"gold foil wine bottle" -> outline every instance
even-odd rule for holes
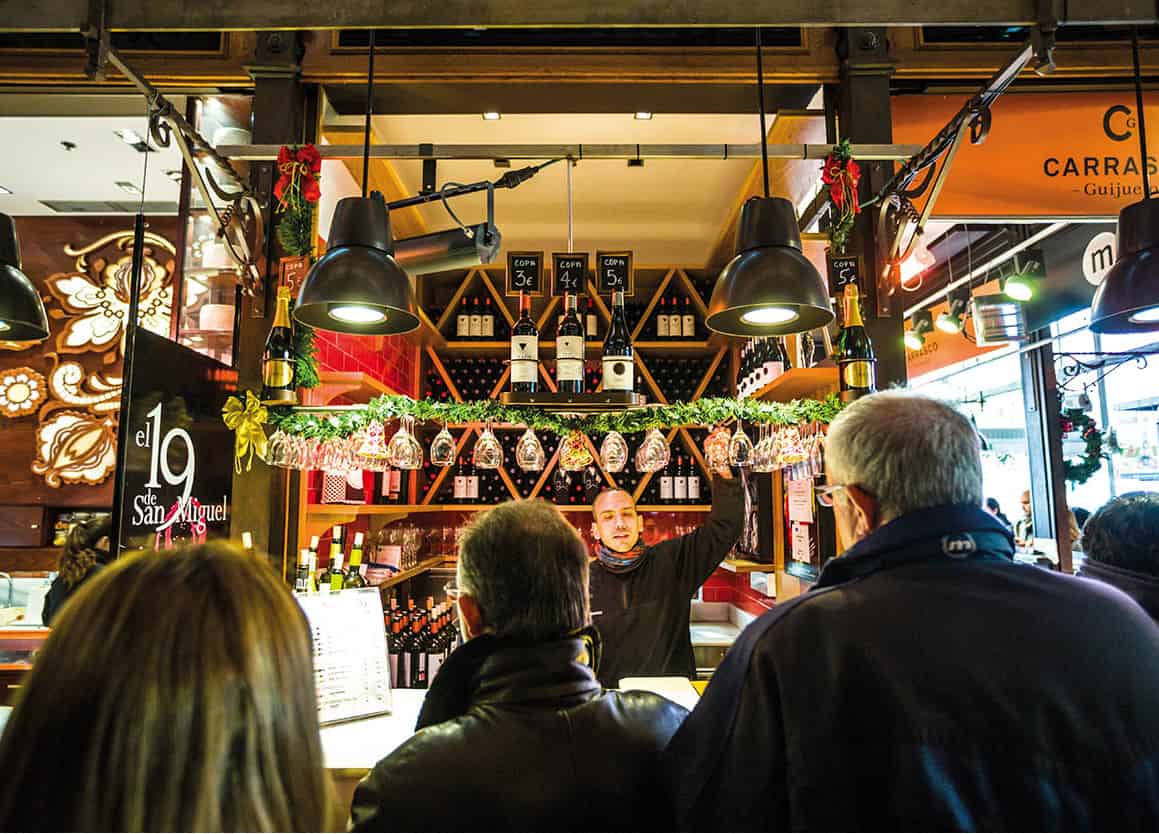
[[[861,316],[858,290],[856,284],[848,284],[844,287],[843,306],[843,322],[836,346],[836,357],[840,375],[840,399],[844,402],[850,402],[875,390],[875,353]]]
[[[293,386],[294,369],[293,334],[289,308],[290,290],[285,286],[279,286],[277,293],[277,305],[274,321],[265,344],[262,367],[263,379],[263,402],[279,404],[293,404],[297,402],[296,392]]]

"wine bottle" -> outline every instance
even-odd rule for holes
[[[465,474],[463,462],[461,455],[458,460],[453,478],[453,499],[457,501],[465,500],[466,487],[465,484]]]
[[[274,320],[266,340],[262,361],[263,390],[262,401],[283,404],[296,402],[296,393],[293,386],[294,366],[294,341],[289,309],[290,291],[287,286],[279,286],[277,292],[277,305]]]
[[[772,337],[767,340],[765,359],[765,376],[761,384],[767,384],[783,374],[789,368],[787,354],[780,339],[776,337]]]
[[[679,298],[674,294],[670,294],[669,303],[670,314],[669,317],[669,338],[673,339],[677,339],[681,338],[682,330],[682,318],[679,306]]]
[[[343,589],[351,589],[364,588],[367,584],[361,573],[362,565],[364,535],[360,530],[355,535],[346,576],[343,585]]]
[[[688,497],[687,488],[687,477],[684,466],[684,458],[678,455],[675,473],[673,480],[673,502],[680,503],[686,502]]]
[[[294,593],[305,594],[310,593],[310,567],[311,555],[309,549],[302,549],[300,555],[295,576]]]
[[[664,469],[660,478],[660,499],[661,503],[671,503],[674,495],[673,485],[673,476],[671,470],[671,462],[670,460],[668,466]]]
[[[317,593],[319,589],[317,581],[318,570],[317,567],[317,555],[320,542],[320,537],[315,535],[310,538],[309,553],[309,593]]]
[[[667,301],[666,297],[661,297],[658,307],[658,311],[656,317],[656,335],[658,340],[665,340],[669,338],[669,329],[670,321],[668,313]]]
[[[401,629],[402,625],[397,607],[397,598],[391,597],[390,624],[388,632],[388,653],[390,673],[390,679],[392,688],[399,686],[399,672],[401,652]]]
[[[690,460],[687,478],[687,496],[688,502],[694,504],[700,502],[700,474],[695,460]]]
[[[469,309],[469,338],[476,340],[480,339],[482,335],[482,302],[476,297],[472,297]]]
[[[342,568],[344,556],[343,539],[343,528],[337,525],[332,528],[332,536],[330,560],[322,585],[325,590],[334,591],[340,591],[343,587],[346,576]]]
[[[535,393],[537,389],[538,369],[538,330],[530,315],[531,297],[525,293],[520,293],[520,315],[512,331],[511,348],[511,392]]]
[[[624,307],[624,291],[614,291],[612,295],[612,316],[608,334],[603,347],[603,387],[605,391],[632,391],[634,387],[634,369],[633,350]]]
[[[856,283],[845,284],[843,302],[843,320],[836,346],[837,362],[840,374],[840,399],[844,402],[850,402],[875,390],[875,354],[862,320]]]
[[[456,337],[460,339],[467,339],[470,335],[470,314],[468,298],[465,295],[461,300],[460,309],[456,321]]]
[[[691,298],[686,296],[683,303],[683,309],[681,334],[684,339],[694,339],[696,335],[696,325]]]
[[[586,298],[585,335],[586,339],[596,341],[598,337],[598,320],[594,300],[590,298]]]
[[[427,658],[423,648],[423,627],[426,619],[422,616],[411,624],[411,635],[408,647],[410,659],[410,688],[419,689],[427,689]]]
[[[466,499],[470,501],[478,501],[480,493],[480,477],[472,461],[468,461],[468,473],[466,481]]]
[[[584,393],[584,362],[585,340],[583,325],[577,313],[577,296],[568,293],[565,297],[565,312],[560,321],[556,341],[557,384],[560,393]]]
[[[794,367],[787,348],[785,337],[773,337],[775,342],[778,354],[783,369],[782,373],[790,370]]]
[[[494,337],[495,327],[495,316],[491,296],[486,296],[482,314],[481,331],[481,336],[485,339],[490,339]]]

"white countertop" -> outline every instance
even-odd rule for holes
[[[392,752],[414,734],[419,713],[427,690],[402,689],[391,692],[392,710],[390,714],[336,724],[321,728],[321,738],[325,764],[328,769],[370,770],[378,761]]]

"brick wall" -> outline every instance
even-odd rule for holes
[[[381,381],[399,393],[413,394],[415,357],[415,348],[402,336],[358,336],[317,330],[315,343],[320,371],[362,372]]]
[[[758,616],[771,609],[775,604],[775,599],[764,595],[751,588],[748,574],[735,573],[719,568],[708,580],[703,587],[703,601],[708,602],[720,602],[732,604],[749,614]]]

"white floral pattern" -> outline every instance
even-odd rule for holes
[[[47,397],[44,377],[31,368],[21,367],[16,369],[0,372],[0,416],[11,418],[22,417],[33,413]]]
[[[56,412],[38,426],[36,435],[38,456],[31,466],[33,472],[43,476],[49,487],[58,488],[64,483],[96,485],[105,481],[113,471],[116,463],[116,447],[115,425],[111,417],[94,417],[85,413],[65,410]]]

